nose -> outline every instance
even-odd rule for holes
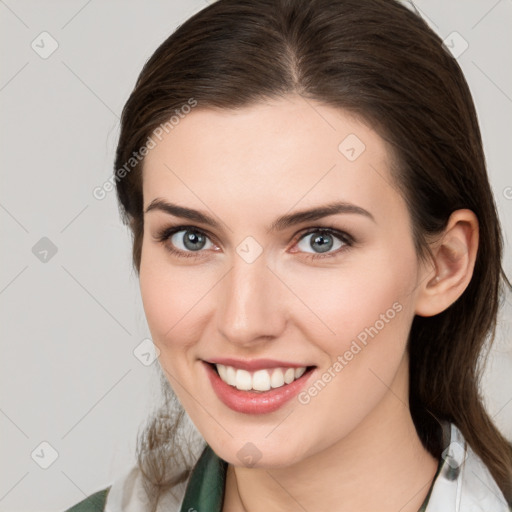
[[[284,330],[287,322],[286,301],[281,295],[286,292],[286,288],[268,265],[264,252],[256,261],[249,263],[236,256],[232,267],[223,281],[219,295],[219,306],[217,310],[218,330],[227,341],[248,348],[259,346],[264,342],[277,338]]]

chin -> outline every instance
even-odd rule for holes
[[[215,443],[210,445],[218,456],[234,466],[241,467],[266,469],[285,468],[290,466],[302,460],[304,453],[298,453],[294,445],[287,443],[286,447],[281,446],[276,446],[267,440],[264,444],[257,441],[232,441],[229,445],[223,444],[217,448]]]

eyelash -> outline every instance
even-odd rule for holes
[[[334,252],[323,254],[308,254],[306,257],[313,260],[334,257],[351,248],[355,243],[355,239],[347,233],[333,228],[319,227],[309,229],[297,235],[294,245],[300,241],[307,235],[319,233],[333,235],[345,244]],[[200,258],[199,253],[204,251],[190,252],[182,251],[171,246],[167,243],[172,235],[180,231],[189,230],[201,235],[203,235],[210,239],[212,238],[208,233],[193,226],[187,225],[180,225],[180,226],[164,228],[159,232],[155,238],[158,242],[163,244],[166,250],[172,254],[184,258]]]

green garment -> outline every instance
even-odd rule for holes
[[[93,494],[89,496],[83,500],[72,507],[66,510],[65,512],[103,512],[105,508],[105,504],[110,487],[110,486]]]
[[[194,468],[189,480],[181,507],[180,512],[189,512],[190,510],[214,512],[221,512],[223,503],[227,468],[228,464],[214,453],[210,446],[206,445]],[[108,492],[111,487],[108,487],[88,497],[73,507],[65,512],[103,512]],[[432,489],[433,483],[428,494],[418,512],[425,512]],[[442,467],[441,458],[434,480],[435,481]]]

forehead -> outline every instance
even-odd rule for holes
[[[238,215],[261,213],[264,206],[281,205],[279,213],[294,206],[305,207],[340,200],[350,201],[366,209],[385,208],[387,203],[400,201],[400,196],[392,184],[389,148],[383,139],[370,127],[347,112],[314,101],[296,97],[288,98],[232,110],[194,109],[163,135],[145,158],[143,176],[144,208],[156,197],[168,198],[198,209],[205,209],[205,203],[213,203],[225,212],[231,207]]]

